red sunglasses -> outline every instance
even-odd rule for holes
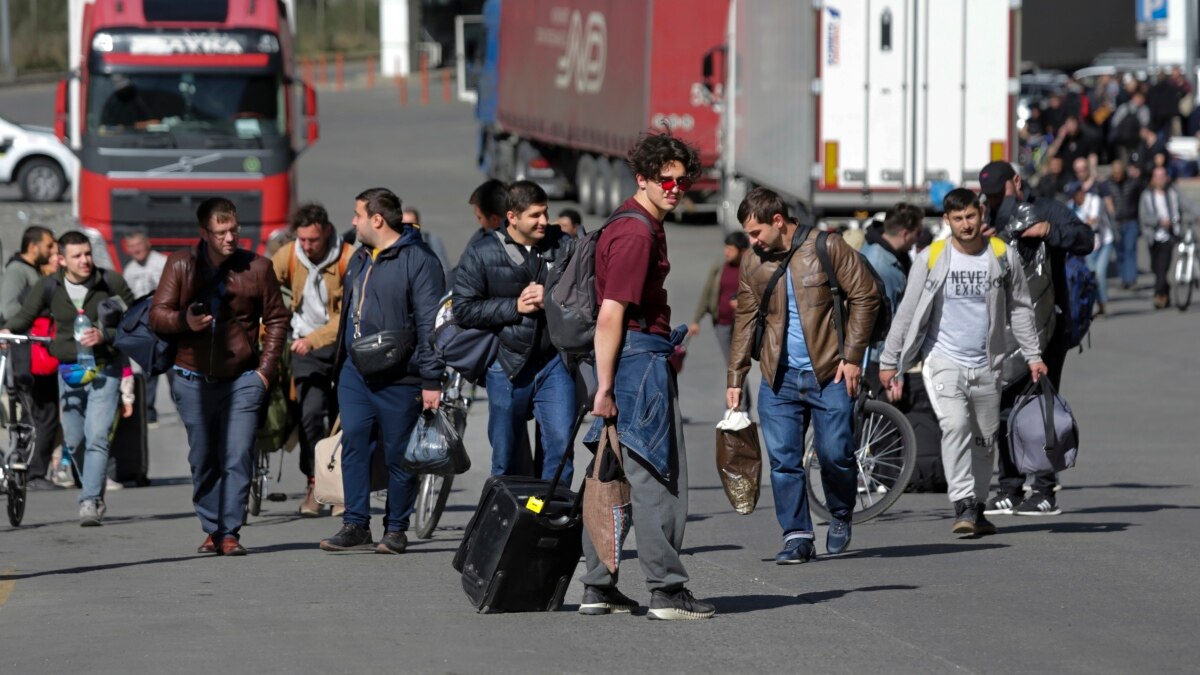
[[[670,192],[678,186],[680,192],[687,192],[695,182],[690,178],[685,176],[676,178],[660,176],[654,181],[659,184],[665,192]]]

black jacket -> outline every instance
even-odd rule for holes
[[[366,285],[359,331],[362,337],[384,330],[416,329],[416,346],[404,376],[395,383],[420,384],[423,390],[439,390],[444,367],[437,359],[432,348],[433,328],[445,289],[441,264],[436,256],[423,241],[418,230],[406,226],[399,240],[383,251],[372,262],[370,250],[360,246],[349,262],[343,284],[344,292],[335,359],[335,372],[339,372],[347,357],[347,345],[354,340],[354,317]],[[374,267],[369,277],[365,274],[370,267]]]
[[[518,312],[516,300],[530,283],[547,284],[556,272],[556,265],[565,259],[574,240],[565,235],[558,226],[548,226],[544,239],[528,251],[513,241],[505,228],[477,240],[466,249],[455,274],[453,311],[456,324],[466,328],[489,328],[495,330],[500,340],[499,361],[508,376],[513,379],[530,361],[544,363],[556,354],[547,334],[544,311],[523,315]]]
[[[20,311],[14,316],[8,318],[5,327],[15,333],[23,333],[31,327],[35,319],[48,311],[55,324],[55,334],[49,347],[50,354],[63,363],[72,364],[77,362],[76,343],[74,337],[74,324],[78,310],[65,285],[65,271],[61,270],[53,275],[43,278],[27,292]],[[87,289],[83,305],[83,310],[95,328],[99,328],[104,336],[104,342],[93,348],[93,354],[98,363],[108,364],[118,358],[118,353],[112,344],[116,334],[115,327],[101,325],[99,318],[99,308],[101,303],[110,297],[116,296],[122,299],[127,307],[135,302],[132,293],[122,276],[112,271],[96,268],[83,284]],[[54,284],[47,306],[46,297],[46,284]]]

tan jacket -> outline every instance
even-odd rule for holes
[[[806,343],[816,379],[823,384],[833,378],[839,363],[838,338],[834,322],[832,293],[816,252],[817,233],[813,230],[790,261],[790,270]],[[862,364],[879,305],[878,289],[865,260],[838,236],[831,234],[828,238],[829,257],[842,287],[847,311],[845,350],[846,358],[853,363]],[[743,257],[739,281],[738,299],[727,378],[727,387],[742,387],[750,367],[755,318],[766,286],[779,264],[779,257],[762,258],[755,253]],[[786,274],[781,279],[771,295],[759,361],[764,380],[774,384],[786,338],[787,308]]]
[[[330,321],[307,336],[314,351],[334,344],[338,333],[343,295],[343,286],[342,282],[347,262],[355,249],[349,244],[343,243],[341,254],[336,262],[324,268],[322,272],[328,295],[327,311]],[[291,288],[291,303],[289,308],[293,313],[299,309],[303,296],[303,290],[308,274],[308,268],[297,260],[292,260],[295,254],[295,243],[291,242],[277,250],[272,259],[275,274],[280,284]]]

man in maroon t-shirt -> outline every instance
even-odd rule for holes
[[[597,385],[592,414],[616,423],[622,439],[624,472],[631,487],[632,517],[640,564],[652,595],[648,617],[666,620],[708,619],[716,612],[713,606],[695,599],[685,585],[689,579],[680,558],[688,504],[686,459],[673,372],[662,355],[671,351],[670,307],[664,283],[670,268],[662,219],[675,208],[701,170],[696,150],[670,135],[645,135],[629,153],[628,162],[636,177],[639,191],[618,209],[641,215],[621,218],[607,225],[597,241],[595,265],[597,298],[600,303],[594,342]],[[579,613],[589,615],[631,612],[638,604],[616,590],[617,572],[610,572],[596,552],[589,537],[584,537],[587,572],[583,575],[584,594]],[[646,433],[644,429],[669,427],[671,433]]]
[[[750,245],[748,236],[743,232],[732,232],[726,236],[722,258],[714,263],[708,274],[706,285],[697,306],[693,321],[689,327],[689,334],[693,336],[698,335],[701,329],[700,321],[706,316],[711,316],[714,330],[726,364],[729,360],[741,261]],[[743,410],[749,410],[750,405],[749,396],[743,396],[741,403]]]

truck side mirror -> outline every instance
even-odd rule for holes
[[[62,79],[57,82],[55,105],[54,132],[56,137],[65,144],[70,144],[68,125],[69,115],[68,103],[69,97],[69,79]]]
[[[702,65],[702,81],[705,88],[714,93],[722,91],[726,77],[726,46],[719,46],[711,49],[704,54]]]
[[[306,145],[312,145],[319,139],[320,133],[319,127],[317,97],[315,89],[309,83],[304,83],[304,97],[303,112],[306,124]]]

